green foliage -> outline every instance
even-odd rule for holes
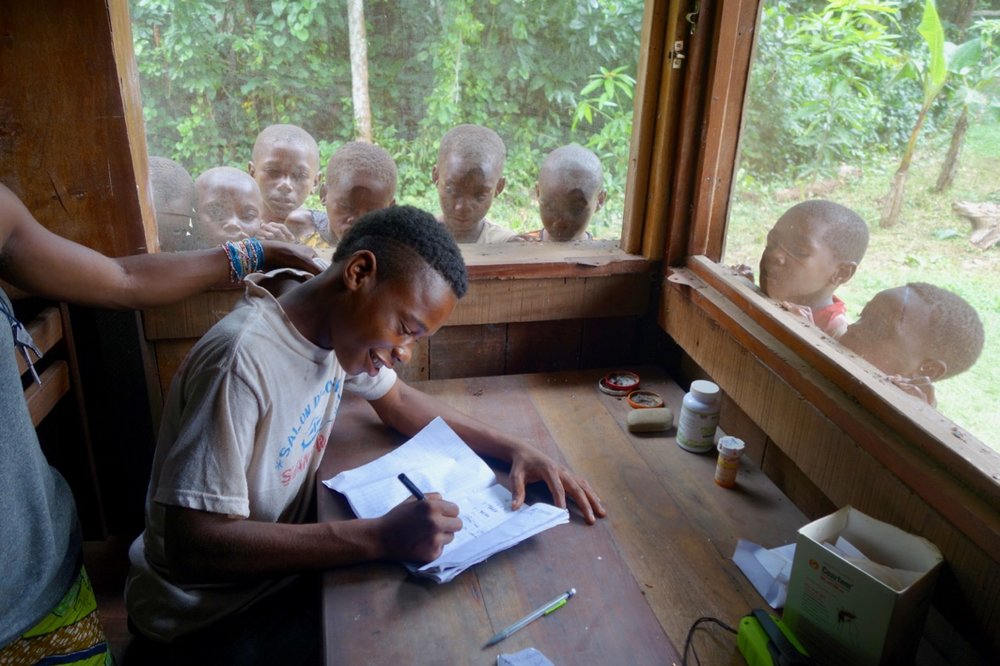
[[[320,136],[345,127],[336,121],[341,103],[329,104],[330,92],[336,92],[346,77],[349,96],[349,71],[347,62],[334,57],[329,38],[335,28],[343,29],[340,4],[331,0],[288,0],[235,2],[220,0],[175,2],[168,0],[138,0],[131,3],[135,49],[141,78],[149,152],[178,159],[195,173],[220,164],[244,166],[250,157],[251,148],[259,128],[277,122],[293,122]]]
[[[839,164],[858,162],[866,153],[903,133],[910,123],[887,113],[886,95],[903,56],[898,47],[898,5],[892,0],[830,0],[818,11],[808,10],[813,3],[780,0],[766,5],[762,14],[743,139],[743,168],[759,177],[804,178],[830,174]]]
[[[1000,111],[1000,44],[997,39],[1000,34],[1000,20],[981,20],[972,26],[970,34],[975,35],[961,45],[945,44],[946,64],[950,75],[948,83],[954,105],[959,108],[968,107],[978,111]]]

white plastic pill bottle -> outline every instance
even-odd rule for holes
[[[708,380],[696,380],[691,383],[690,391],[684,396],[678,422],[676,438],[677,445],[690,452],[703,453],[714,449],[714,439],[718,423],[721,397],[718,385]]]

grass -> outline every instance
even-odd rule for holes
[[[869,247],[855,277],[837,292],[847,302],[849,318],[855,318],[870,298],[879,291],[911,282],[928,282],[959,294],[977,309],[987,332],[984,352],[971,370],[935,384],[939,411],[1000,452],[1000,430],[995,427],[1000,414],[1000,339],[1000,245],[981,251],[968,241],[972,226],[950,210],[952,201],[998,201],[1000,194],[1000,123],[970,126],[952,189],[940,195],[932,192],[947,146],[948,137],[934,137],[921,143],[909,170],[905,203],[899,223],[893,229],[879,229],[880,201],[886,194],[899,160],[894,155],[862,167],[861,175],[846,182],[824,197],[851,207],[870,223],[871,239]],[[757,269],[766,234],[775,221],[794,201],[777,202],[772,193],[737,191],[730,214],[725,257],[725,264],[747,263]]]

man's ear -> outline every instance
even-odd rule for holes
[[[311,187],[310,192],[314,191],[320,184],[322,177],[322,172],[317,171],[314,177],[313,182],[312,189]]]
[[[837,286],[850,280],[856,272],[858,266],[857,262],[845,262],[847,261],[839,263],[830,281]]]
[[[343,271],[344,282],[348,290],[356,291],[368,285],[374,285],[377,267],[376,256],[369,250],[359,250],[350,257],[345,264]]]
[[[321,203],[325,208],[326,204],[326,200],[328,193],[328,189],[325,181],[320,187],[319,194]]]
[[[255,177],[255,166],[253,161],[248,161],[247,166],[247,170],[249,174],[251,177]]]
[[[536,181],[535,188],[535,198],[540,204],[540,184]]]
[[[500,177],[497,182],[494,193],[494,197],[500,195],[504,189],[506,181],[505,177]]]
[[[607,194],[606,190],[602,189],[597,196],[597,203],[594,210],[596,212],[602,208],[605,203]]]
[[[438,168],[436,164],[432,167],[432,171],[431,175],[432,179],[432,183],[436,185],[438,183],[439,175]]]
[[[932,382],[937,380],[944,376],[947,372],[947,366],[946,362],[940,359],[925,359],[921,364],[919,368],[919,374],[928,377]]]

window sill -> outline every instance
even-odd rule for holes
[[[704,313],[744,350],[748,352],[906,486],[992,556],[1000,556],[1000,516],[995,508],[1000,506],[1000,455],[931,407],[899,390],[869,365],[800,318],[783,310],[729,270],[700,255],[688,259],[687,269],[677,270],[694,283],[689,286],[670,284],[664,305],[681,306],[676,296]],[[840,481],[818,484],[836,504],[842,497],[855,502]],[[794,451],[798,444],[768,433],[793,458],[808,458],[809,443]],[[734,381],[723,387],[735,400],[738,393],[749,396],[760,387],[748,387]],[[773,424],[786,429],[785,436],[794,431],[794,425],[781,423],[783,404],[770,406]],[[664,327],[675,339],[684,337],[680,317],[673,321],[666,313]],[[707,351],[692,353],[691,342],[681,344],[693,356],[700,352],[708,360]],[[712,376],[713,369],[702,364]]]
[[[460,247],[468,269],[470,280],[587,277],[650,272],[652,263],[641,256],[626,253],[617,241],[574,241],[565,243],[525,243],[461,244]],[[319,253],[323,259],[330,261],[333,250],[326,250]]]

